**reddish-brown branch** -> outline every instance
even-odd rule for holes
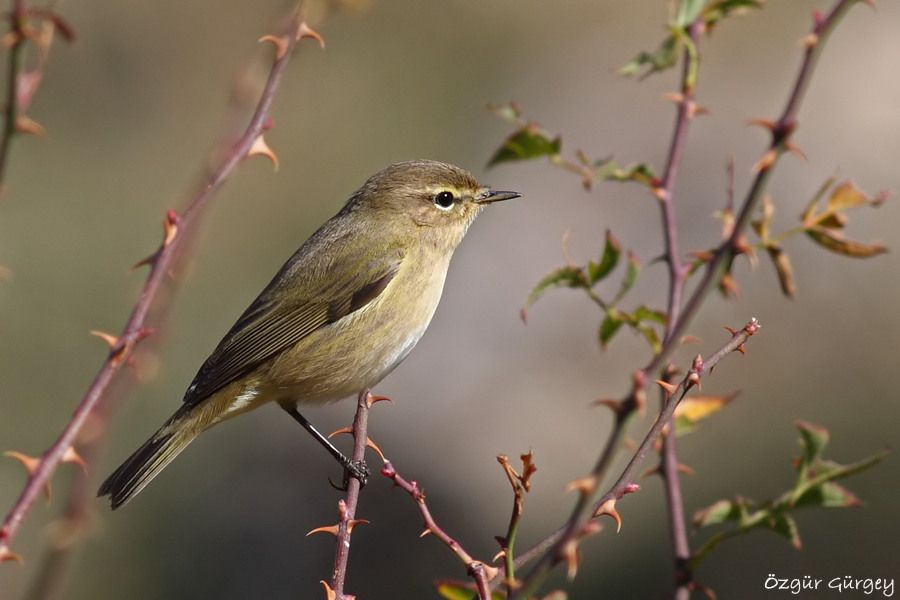
[[[12,43],[9,49],[7,76],[5,118],[2,133],[0,133],[0,191],[4,185],[9,153],[13,137],[16,133],[19,112],[18,95],[18,85],[22,62],[22,55],[27,39],[25,34],[26,6],[24,0],[14,0],[12,10],[8,16],[10,23],[10,32]]]
[[[90,416],[107,392],[111,383],[132,354],[136,345],[150,333],[146,325],[149,312],[169,276],[170,270],[184,245],[186,234],[197,226],[202,211],[226,178],[247,155],[269,123],[269,111],[291,53],[298,40],[298,35],[307,31],[298,10],[294,15],[285,33],[278,38],[284,42],[284,51],[279,51],[273,63],[258,103],[246,129],[229,149],[221,163],[214,170],[197,193],[188,202],[187,207],[181,216],[170,210],[166,217],[164,241],[148,261],[150,271],[130,316],[120,335],[116,338],[108,356],[75,410],[73,415],[54,444],[42,455],[39,465],[31,474],[20,496],[6,517],[0,532],[0,559],[12,555],[9,546],[28,512]]]
[[[417,482],[404,479],[395,469],[391,462],[387,461],[382,468],[381,474],[390,479],[397,486],[404,490],[415,502],[424,522],[423,536],[429,534],[434,535],[452,551],[466,567],[468,573],[475,581],[479,596],[483,600],[490,600],[490,582],[497,574],[497,569],[475,559],[463,548],[461,544],[444,531],[435,521],[425,501],[424,491],[418,486]]]
[[[737,253],[739,239],[748,226],[752,215],[762,198],[775,164],[783,152],[789,148],[789,139],[796,127],[796,115],[826,39],[849,8],[859,0],[838,0],[829,12],[815,21],[812,34],[808,37],[802,62],[787,102],[780,117],[771,127],[772,140],[761,161],[757,164],[755,177],[744,200],[730,235],[716,251],[677,319],[670,319],[667,336],[660,351],[636,377],[630,397],[642,387],[642,381],[658,371],[666,362],[706,298],[724,274]],[[519,592],[524,594],[544,578],[552,565],[560,559],[559,549],[580,531],[582,523],[600,507],[607,501],[621,497],[624,486],[628,485],[635,469],[642,464],[651,444],[656,440],[675,408],[676,402],[667,406],[646,436],[643,443],[611,490],[592,505],[583,497],[577,504],[568,523],[515,560],[517,567],[537,557],[541,557],[527,578],[528,584]],[[598,468],[608,452],[608,443],[598,463]],[[521,597],[520,593],[511,597]]]
[[[353,526],[359,522],[355,518],[361,487],[360,480],[351,477],[347,483],[347,490],[346,499],[341,501],[340,517],[336,535],[337,539],[333,572],[331,580],[331,588],[334,594],[335,600],[345,600],[344,589],[346,579]],[[352,460],[358,463],[364,459],[368,441],[367,426],[368,414],[373,398],[369,391],[365,390],[359,394],[352,430],[354,441]]]
[[[592,491],[598,483],[594,471],[585,480],[594,478],[593,485],[585,485],[570,519],[564,526],[548,538],[554,538],[552,543],[541,542],[547,549],[523,581],[522,587],[510,596],[510,600],[529,597],[541,583],[554,565],[568,559],[567,548],[577,541],[587,522],[599,514],[614,514],[615,503],[627,494],[634,491],[634,481],[648,454],[670,420],[680,401],[692,387],[699,385],[700,380],[712,370],[725,356],[737,350],[742,350],[746,341],[759,330],[760,326],[756,319],[752,319],[740,330],[734,331],[730,340],[715,352],[705,359],[698,355],[684,379],[667,393],[667,402],[635,453],[611,489],[594,502]],[[519,558],[524,561],[533,556],[530,551]]]
[[[697,51],[687,47],[683,52],[679,103],[668,157],[659,195],[666,252],[665,257],[669,275],[667,318],[664,340],[671,339],[672,324],[679,320],[687,273],[679,252],[678,231],[675,209],[675,185],[689,126],[697,112],[695,97],[695,80],[691,73],[696,71]],[[676,580],[675,596],[677,600],[685,600],[690,595],[685,580],[683,567],[691,557],[682,499],[675,436],[664,436],[662,447],[663,458],[660,468],[666,491],[665,495],[675,562]],[[691,44],[696,48],[703,25],[702,17],[698,17],[688,28],[688,36]],[[665,407],[664,401],[661,410]]]

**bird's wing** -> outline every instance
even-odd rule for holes
[[[290,292],[284,294],[284,273],[292,266],[290,261],[239,319],[200,368],[184,397],[187,406],[195,405],[283,350],[295,344],[316,330],[332,323],[362,308],[379,296],[396,274],[402,259],[401,252],[393,252],[382,258],[373,258],[362,249],[357,257],[343,257],[344,268],[330,269],[326,273],[304,279],[303,264],[293,264],[294,275],[290,277]]]

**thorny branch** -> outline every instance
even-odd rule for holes
[[[622,404],[622,413],[629,414],[628,406],[636,406],[642,397],[645,382],[664,365],[707,296],[728,271],[734,258],[740,253],[742,236],[763,196],[774,166],[785,151],[797,151],[790,139],[797,125],[796,117],[818,59],[827,39],[847,10],[860,0],[838,0],[827,14],[816,14],[812,33],[806,37],[803,59],[785,106],[777,122],[760,121],[771,133],[770,145],[754,168],[756,174],[742,204],[729,236],[716,250],[677,319],[670,319],[667,335],[660,351],[647,366],[635,375],[631,391]],[[560,553],[576,539],[586,523],[610,501],[614,502],[625,494],[634,470],[642,464],[648,450],[670,418],[677,402],[670,401],[660,414],[641,446],[612,489],[596,501],[592,503],[593,490],[582,494],[568,522],[561,528],[518,557],[515,563],[519,566],[537,557],[541,557],[526,579],[527,584],[510,598],[523,597],[544,579],[552,566],[566,557]],[[604,475],[615,449],[608,440],[591,475],[593,487],[599,485],[599,475]],[[624,417],[617,413],[616,425],[611,436],[617,443],[622,434]]]
[[[583,534],[591,519],[606,514],[621,522],[615,507],[618,500],[637,489],[633,481],[651,448],[671,419],[677,406],[691,388],[699,385],[701,381],[725,356],[735,351],[743,351],[745,342],[760,329],[759,323],[754,317],[741,329],[733,332],[730,340],[718,350],[705,359],[699,354],[694,360],[691,368],[681,382],[676,385],[658,382],[666,392],[667,401],[664,409],[660,413],[635,453],[611,489],[593,503],[594,493],[600,482],[594,473],[579,481],[577,488],[580,493],[572,518],[559,530],[550,537],[555,538],[524,580],[521,588],[509,598],[528,597],[543,580],[556,563],[567,562],[571,574],[578,559],[576,542]],[[527,554],[522,559],[527,560]]]
[[[416,481],[409,481],[403,478],[395,469],[391,462],[387,461],[382,468],[381,474],[390,479],[396,485],[409,494],[416,503],[418,509],[423,519],[425,528],[421,535],[434,535],[452,551],[466,567],[468,574],[474,579],[480,600],[490,600],[490,582],[494,580],[499,570],[481,561],[477,560],[467,553],[461,544],[444,531],[435,521],[425,501],[425,493]]]
[[[666,325],[663,340],[668,341],[671,337],[672,324],[680,319],[681,305],[688,274],[679,252],[677,220],[675,214],[675,185],[690,123],[699,111],[695,98],[697,52],[690,47],[697,47],[704,23],[701,15],[688,28],[689,45],[683,52],[680,92],[677,97],[678,107],[669,153],[661,185],[656,194],[660,202],[663,234],[666,245],[665,260],[668,267],[669,281]],[[683,507],[675,437],[669,434],[662,441],[662,461],[659,469],[665,485],[667,511],[669,516],[676,571],[676,600],[687,600],[689,593],[686,584],[682,584],[682,564],[687,564],[690,558],[690,551]],[[659,410],[664,410],[664,401]]]
[[[10,550],[10,544],[34,502],[48,483],[60,462],[73,452],[73,443],[105,395],[114,378],[132,355],[137,344],[152,333],[146,326],[147,317],[167,279],[175,260],[180,256],[186,234],[197,227],[204,208],[228,176],[242,160],[251,155],[264,153],[263,133],[271,126],[270,109],[283,74],[295,46],[302,37],[316,38],[321,44],[321,38],[305,24],[298,8],[294,13],[284,33],[277,36],[266,36],[262,39],[270,42],[276,47],[276,56],[254,112],[244,132],[231,146],[218,166],[208,177],[201,188],[188,202],[187,207],[181,215],[170,209],[164,220],[164,239],[157,251],[139,264],[149,264],[150,271],[130,316],[119,336],[101,335],[110,345],[110,352],[59,437],[29,471],[28,480],[20,496],[6,517],[0,530],[0,561],[21,559]]]
[[[6,174],[12,141],[16,134],[23,133],[42,135],[44,131],[40,124],[26,116],[24,112],[30,105],[43,77],[43,68],[48,56],[55,33],[57,29],[68,42],[74,40],[74,32],[52,8],[38,9],[28,7],[25,0],[13,0],[12,9],[7,15],[10,28],[8,32],[2,39],[2,45],[8,49],[8,58],[3,129],[0,133],[0,195],[5,186]],[[28,41],[34,41],[37,52],[35,64],[31,69],[25,70],[24,55]],[[36,28],[29,23],[30,16],[40,23],[40,28]]]
[[[361,487],[361,482],[357,479],[351,477],[347,483],[347,489],[346,500],[339,501],[339,522],[336,527],[335,536],[337,538],[334,565],[330,587],[323,582],[331,598],[332,593],[335,600],[343,600],[347,598],[344,593],[351,541],[352,530],[356,525],[368,523],[368,521],[355,519]],[[358,397],[357,408],[352,427],[354,442],[352,460],[358,463],[364,460],[366,448],[371,445],[367,435],[368,412],[374,402],[384,398],[372,396],[366,389]]]

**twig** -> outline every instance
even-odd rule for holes
[[[512,488],[514,499],[509,523],[505,537],[496,538],[500,544],[504,560],[507,591],[511,592],[517,584],[515,577],[514,558],[514,552],[518,529],[524,509],[524,496],[531,488],[531,477],[537,469],[533,461],[533,452],[529,452],[520,456],[523,464],[521,475],[510,465],[508,457],[500,454],[497,459],[502,466]]]
[[[5,118],[2,133],[0,133],[0,190],[4,184],[9,152],[13,138],[17,131],[17,127],[19,111],[18,98],[18,81],[22,66],[22,55],[27,39],[25,32],[26,8],[24,0],[14,0],[12,10],[9,15],[10,23],[10,32],[12,43],[9,49],[7,76]]]
[[[351,477],[347,483],[347,490],[346,499],[340,501],[339,508],[340,518],[337,528],[336,539],[337,539],[333,572],[330,586],[336,600],[345,600],[344,592],[351,541],[352,529],[358,524],[367,522],[355,519],[361,485],[358,479]],[[358,395],[357,410],[353,422],[352,431],[354,442],[352,460],[358,462],[363,461],[368,443],[367,427],[368,413],[373,401],[373,397],[367,389]]]
[[[703,25],[701,16],[688,27],[688,41],[689,47],[684,50],[680,90],[677,99],[678,108],[665,169],[659,187],[654,188],[654,195],[659,199],[665,244],[665,259],[669,274],[669,284],[667,308],[667,324],[679,320],[686,273],[679,251],[678,232],[674,201],[674,190],[690,124],[698,111],[695,99],[695,78],[697,57],[695,48]],[[668,324],[664,339],[668,338],[670,333]]]
[[[690,587],[693,576],[690,567],[691,551],[688,539],[683,500],[680,483],[679,461],[676,447],[677,439],[674,429],[670,427],[668,433],[663,436],[661,456],[660,473],[664,483],[667,511],[670,523],[670,529],[672,545],[674,556],[675,586],[673,597],[677,600],[688,600],[690,596]],[[663,392],[663,406],[665,406],[665,393]]]
[[[4,188],[10,150],[13,138],[19,133],[43,134],[43,128],[24,114],[33,100],[42,79],[44,66],[49,56],[51,45],[57,31],[70,43],[74,38],[74,32],[56,11],[52,5],[46,8],[29,8],[24,0],[12,0],[13,7],[8,15],[10,30],[3,39],[9,46],[3,130],[0,134],[0,194]],[[34,67],[28,69],[24,68],[24,53],[26,44],[30,40],[35,43],[37,54]],[[40,22],[40,29],[31,26],[28,20],[30,17]]]
[[[683,307],[679,318],[671,321],[670,329],[660,351],[635,378],[630,397],[640,390],[641,382],[661,368],[678,345],[681,337],[711,290],[719,281],[739,250],[739,241],[764,193],[774,166],[783,153],[794,148],[790,143],[790,136],[796,128],[796,116],[825,41],[847,10],[855,3],[864,0],[838,0],[826,15],[816,17],[812,32],[807,38],[802,62],[787,102],[778,121],[774,123],[764,123],[772,134],[770,145],[755,169],[756,175],[748,191],[729,237],[717,249],[693,292]],[[541,560],[533,569],[528,578],[530,582],[542,580],[551,565],[558,561],[560,542],[570,538],[580,530],[579,524],[589,513],[583,497],[577,505],[568,523],[516,558],[517,567],[541,555]],[[674,411],[674,403],[670,403],[659,417],[613,489],[592,505],[595,512],[610,500],[614,500],[622,494],[635,469],[642,464],[648,449]],[[608,445],[604,449],[598,466],[608,452]]]
[[[466,552],[459,542],[446,533],[435,521],[425,501],[424,491],[418,485],[416,481],[409,481],[403,478],[395,469],[391,462],[387,461],[382,468],[381,474],[390,479],[396,485],[408,493],[415,502],[424,522],[425,528],[420,536],[431,534],[435,536],[451,550],[467,568],[467,573],[474,579],[480,600],[490,600],[490,582],[495,579],[498,569],[474,558]]]
[[[186,209],[180,216],[172,210],[168,211],[164,224],[164,239],[157,251],[142,263],[150,264],[150,271],[130,316],[120,335],[105,337],[111,346],[110,353],[75,410],[73,416],[56,441],[42,456],[38,465],[30,474],[22,493],[6,517],[0,532],[0,562],[17,556],[10,551],[9,546],[29,510],[98,404],[104,397],[112,381],[132,354],[136,345],[151,333],[146,324],[147,316],[166,280],[188,232],[196,227],[203,209],[227,177],[243,159],[254,152],[254,148],[270,123],[269,111],[283,73],[298,40],[304,37],[318,37],[302,20],[298,9],[294,14],[285,33],[280,36],[266,36],[276,47],[277,53],[258,103],[245,131],[230,148],[220,164],[209,176],[202,187],[189,201]]]
[[[695,98],[697,52],[696,48],[703,25],[702,15],[687,28],[688,44],[683,53],[680,91],[676,119],[668,157],[659,193],[663,230],[666,247],[665,261],[668,267],[669,279],[667,313],[664,340],[668,341],[672,336],[672,324],[680,319],[681,304],[688,272],[680,256],[678,240],[679,236],[675,212],[674,189],[689,126],[698,110]],[[678,467],[679,462],[676,447],[675,435],[671,434],[663,437],[660,473],[664,482],[666,503],[669,520],[674,557],[676,586],[674,596],[678,600],[688,600],[690,592],[687,587],[690,577],[686,567],[690,558],[690,548],[687,534]],[[665,409],[665,397],[659,410]]]
[[[557,539],[542,556],[523,581],[523,585],[510,599],[526,597],[537,588],[555,564],[564,560],[574,560],[578,557],[568,550],[578,538],[588,521],[601,514],[607,514],[619,521],[615,506],[618,500],[635,490],[633,480],[655,442],[671,419],[676,407],[691,388],[699,385],[701,380],[727,355],[735,351],[743,351],[744,343],[759,330],[760,325],[754,317],[741,330],[733,331],[731,339],[718,350],[705,359],[699,355],[695,358],[692,366],[684,378],[677,386],[669,384],[661,385],[667,391],[667,402],[637,450],[611,489],[593,503],[593,492],[599,483],[593,473],[583,480],[585,484],[579,489],[581,493],[572,517],[553,537]]]

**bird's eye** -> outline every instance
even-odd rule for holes
[[[448,191],[442,191],[436,194],[433,200],[434,204],[439,208],[443,210],[448,210],[453,206],[455,198],[452,192]]]

